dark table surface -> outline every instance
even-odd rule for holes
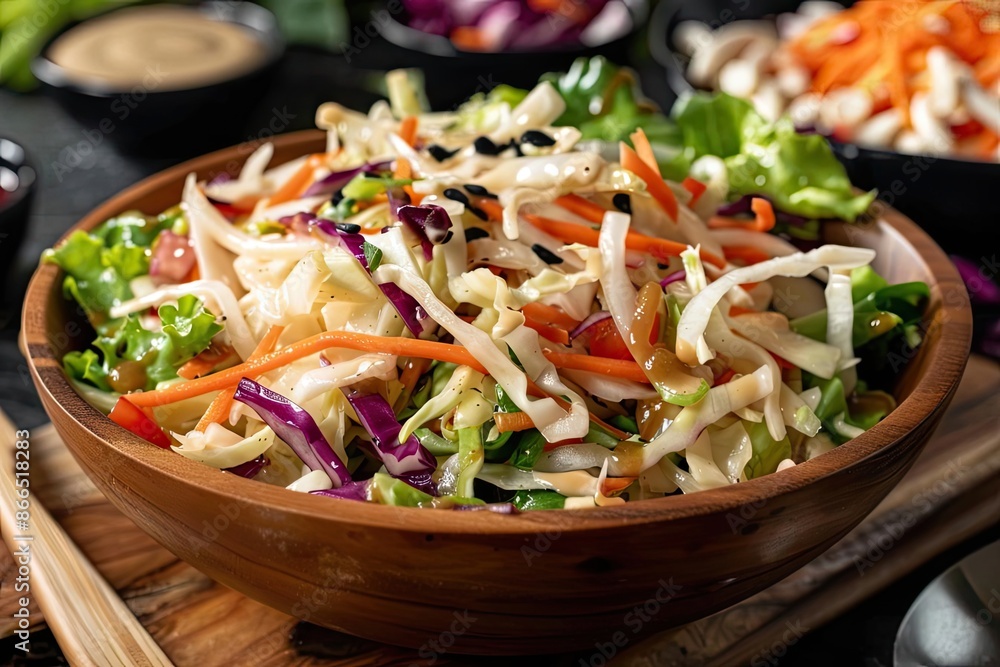
[[[31,428],[47,421],[27,374],[27,368],[15,344],[24,287],[42,251],[54,243],[78,219],[112,195],[139,180],[192,155],[179,153],[154,158],[122,154],[109,139],[101,142],[84,156],[76,148],[86,139],[85,130],[51,99],[41,94],[17,95],[0,89],[0,135],[21,143],[28,151],[40,178],[26,238],[10,278],[3,285],[0,312],[0,408],[13,418],[19,428]],[[285,118],[283,132],[312,127],[315,108],[323,101],[332,100],[363,110],[379,97],[376,89],[380,70],[409,65],[406,61],[378,48],[375,44],[347,62],[341,56],[309,50],[292,50],[287,56],[273,85],[263,92],[242,122],[244,139],[257,138],[277,114]],[[908,607],[925,585],[954,561],[1000,537],[1000,525],[990,529],[933,560],[857,608],[800,640],[779,662],[783,665],[862,665],[876,667],[892,665],[892,639]],[[14,651],[11,639],[0,643],[0,663],[43,665],[62,664],[54,640],[42,633],[32,634],[33,649],[41,649],[47,640],[53,649],[27,658]],[[640,68],[645,90],[652,99],[667,108],[672,100],[662,72],[651,66]],[[57,166],[75,164],[69,171]]]

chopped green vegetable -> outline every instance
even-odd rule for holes
[[[791,445],[787,436],[780,441],[775,441],[771,436],[765,422],[755,423],[745,422],[746,429],[751,441],[752,449],[752,455],[744,469],[746,476],[751,479],[775,472],[779,463],[783,460],[791,458]]]
[[[554,491],[548,490],[521,490],[516,493],[510,502],[521,511],[561,509],[565,506],[566,497]]]

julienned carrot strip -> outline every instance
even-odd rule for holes
[[[729,316],[733,317],[745,314],[758,313],[759,311],[753,309],[737,305],[731,305],[728,312]]]
[[[228,418],[234,398],[235,388],[226,388],[218,394],[194,429],[204,432],[211,423],[222,423]],[[273,325],[265,335],[247,360],[257,359],[273,350],[284,327]]]
[[[531,214],[521,214],[523,218],[538,228],[566,243],[580,243],[594,247],[598,247],[599,231],[589,226],[566,221],[562,221]],[[626,247],[632,250],[649,253],[661,259],[680,255],[689,246],[665,239],[650,237],[630,230],[626,237]],[[503,208],[497,201],[486,198],[479,198],[476,203],[493,221],[501,220]],[[724,259],[702,249],[701,258],[719,268],[724,268],[726,264]]]
[[[633,483],[638,477],[618,477],[614,478],[610,477],[606,477],[603,482],[601,491],[603,495],[608,496],[623,490]]]
[[[635,132],[630,135],[636,154],[656,175],[662,179],[661,173],[652,148],[650,143],[642,128],[637,128]]]
[[[236,385],[242,377],[252,374],[260,375],[312,354],[336,347],[366,351],[376,350],[388,354],[427,358],[467,365],[486,374],[486,369],[464,347],[443,343],[414,339],[385,337],[342,331],[331,331],[317,334],[254,360],[248,360],[244,363],[205,377],[163,389],[129,395],[133,402],[141,407],[167,404],[227,387]]]
[[[402,119],[399,131],[399,136],[411,147],[415,145],[417,137],[417,130],[418,122],[417,117],[411,115]]]
[[[407,159],[403,157],[397,157],[395,163],[395,168],[392,176],[396,179],[410,179],[412,176],[412,169],[411,165]]]
[[[569,334],[565,329],[531,318],[525,315],[525,326],[534,330],[543,337],[552,342],[564,345],[569,345]]]
[[[528,414],[523,412],[496,412],[494,415],[495,424],[499,433],[515,431],[523,431],[536,427]]]
[[[713,229],[734,228],[760,232],[770,231],[775,226],[775,215],[770,202],[761,198],[752,198],[751,208],[755,215],[754,221],[740,218],[721,216],[713,216],[708,221],[708,227]]]
[[[485,374],[489,373],[469,350],[461,346],[438,342],[398,337],[385,337],[344,331],[328,331],[313,336],[257,358],[207,376],[159,390],[130,394],[129,399],[138,407],[152,407],[171,403],[236,385],[242,377],[258,376],[302,358],[330,348],[341,348],[367,351],[376,350],[386,354],[432,359],[466,365]],[[647,381],[641,368],[633,362],[588,357],[581,355],[545,353],[558,366],[608,374],[638,381]]]
[[[690,207],[694,206],[703,193],[706,191],[707,187],[705,184],[691,177],[686,177],[681,184],[684,189],[691,193],[691,198],[688,203],[689,208]]]
[[[762,262],[771,259],[770,255],[756,247],[736,245],[737,246],[723,246],[723,252],[727,260],[738,260],[743,262],[748,265]]]
[[[769,201],[762,198],[754,197],[751,201],[751,210],[755,213],[756,231],[765,232],[769,231],[774,228],[776,220],[773,207]]]
[[[268,205],[274,205],[295,199],[310,185],[314,177],[315,170],[324,154],[316,154],[308,157],[303,164],[268,200]]]
[[[548,351],[544,353],[547,359],[558,368],[586,371],[626,379],[646,384],[650,384],[648,379],[640,366],[632,361],[592,356],[580,354],[550,352]]]
[[[555,203],[572,213],[595,224],[602,224],[604,215],[606,211],[603,207],[580,196],[575,194],[571,194],[557,197]]]
[[[233,348],[227,345],[222,346],[218,346],[213,345],[190,360],[181,366],[177,371],[179,377],[190,380],[209,373],[218,365],[232,358],[235,354]]]
[[[633,149],[623,142],[620,142],[620,160],[622,167],[631,171],[645,182],[648,192],[656,200],[671,219],[676,222],[678,214],[678,203],[670,188],[658,173],[651,169],[636,153]]]
[[[413,358],[408,360],[404,367],[404,371],[400,374],[399,380],[403,387],[394,407],[397,412],[401,410],[407,405],[419,379],[429,370],[432,360],[419,358]]]
[[[538,302],[534,302],[525,305],[522,310],[526,317],[539,321],[546,321],[570,331],[580,323],[557,307]]]

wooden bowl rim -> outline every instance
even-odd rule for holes
[[[488,512],[439,511],[334,500],[288,490],[228,474],[151,445],[112,422],[77,394],[63,374],[37,372],[40,360],[50,367],[54,364],[44,317],[28,315],[44,308],[54,290],[59,290],[60,271],[54,265],[41,265],[33,275],[25,297],[21,344],[37,386],[80,428],[154,475],[166,475],[179,484],[203,489],[262,510],[378,528],[431,533],[486,534],[529,534],[548,530],[571,531],[613,528],[628,524],[644,524],[705,515],[756,506],[855,465],[883,449],[896,445],[928,418],[955,389],[962,376],[971,343],[972,315],[965,286],[947,256],[921,228],[897,211],[887,208],[876,224],[888,227],[906,243],[925,249],[918,252],[928,274],[937,279],[930,287],[950,297],[940,299],[941,323],[935,344],[924,350],[926,369],[909,395],[888,417],[864,434],[819,457],[777,473],[727,487],[671,497],[636,501],[612,507],[544,512],[532,512],[503,516]],[[166,182],[183,179],[191,171],[203,173],[240,155],[238,145],[189,160],[151,176],[126,189],[99,206],[66,232],[91,228],[125,209],[127,202],[139,201]],[[325,134],[314,129],[273,137],[275,148],[321,149]],[[56,402],[54,394],[69,397],[65,403]],[[114,438],[101,437],[110,430],[116,431]]]

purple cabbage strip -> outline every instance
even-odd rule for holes
[[[682,269],[683,270],[676,271],[670,274],[663,278],[660,282],[660,286],[665,288],[668,285],[678,281],[686,279],[686,271]]]
[[[389,403],[378,393],[363,394],[352,388],[345,388],[344,393],[357,415],[361,424],[372,437],[375,455],[381,460],[388,473],[426,491],[414,482],[427,486],[429,479],[422,482],[419,477],[433,472],[437,466],[436,458],[411,434],[404,443],[400,444],[398,439],[401,428]]]
[[[594,313],[589,316],[569,333],[569,337],[571,341],[582,334],[588,329],[594,325],[611,317],[610,312],[601,310]]]
[[[391,215],[394,220],[399,220],[398,212],[401,207],[411,205],[411,199],[405,190],[401,187],[392,187],[387,190],[387,196]]]
[[[452,222],[446,210],[439,206],[431,204],[422,206],[403,205],[397,211],[398,219],[419,237],[423,249],[425,260],[430,261],[433,255],[433,245],[438,245],[445,242],[448,238]]]
[[[312,470],[324,470],[336,487],[340,487],[352,481],[351,476],[344,463],[333,450],[311,415],[299,406],[288,399],[247,378],[242,378],[239,383],[233,398],[251,407],[282,441],[289,445],[299,458]]]
[[[249,479],[254,478],[270,461],[262,454],[256,458],[233,467],[223,469],[224,472],[234,474]]]
[[[427,316],[422,306],[411,296],[394,283],[380,283],[379,288],[397,311],[407,327],[416,338],[425,330],[422,322]],[[341,231],[334,222],[324,219],[313,219],[312,226],[329,236],[340,240],[344,247],[359,261],[366,271],[371,272],[364,251],[364,237],[360,234]]]
[[[356,176],[360,173],[370,173],[385,170],[391,168],[391,162],[387,161],[371,163],[350,169],[332,173],[314,183],[303,193],[302,197],[307,197],[331,194],[341,189]]]
[[[311,491],[310,494],[340,499],[367,502],[368,500],[368,489],[371,480],[363,480],[361,481],[351,481],[336,489],[331,489]]]

